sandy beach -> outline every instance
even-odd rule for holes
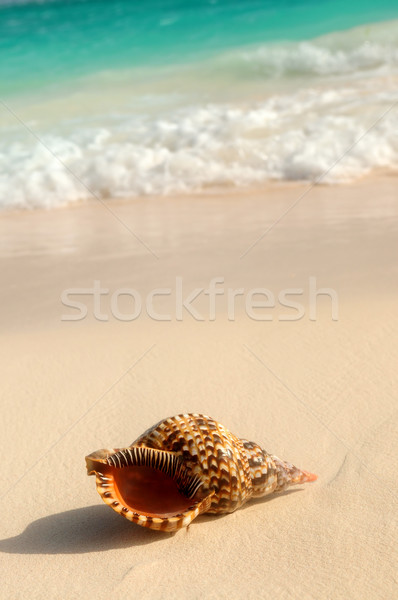
[[[272,185],[260,192],[108,202],[113,214],[99,203],[91,202],[65,209],[4,214],[0,219],[2,264],[1,361],[3,367],[2,504],[1,562],[2,598],[151,598],[387,599],[396,597],[398,549],[396,459],[398,451],[397,372],[397,275],[398,225],[397,178],[383,175],[340,186]],[[228,516],[199,516],[188,529],[172,534],[150,531],[127,522],[103,504],[85,470],[84,456],[100,447],[125,446],[161,418],[188,411],[209,414],[239,436],[258,442],[263,448],[318,475],[318,481],[250,504]],[[62,303],[61,297],[77,300],[76,289],[88,312],[84,319],[74,320],[79,310]],[[185,300],[193,290],[203,290],[192,303],[193,312],[178,304],[178,285]],[[163,320],[148,316],[147,299],[152,290],[171,290],[157,296],[152,308]],[[301,309],[290,308],[279,301],[294,290]],[[132,291],[143,301],[140,313],[133,321]],[[216,278],[217,294],[213,308],[205,292]],[[253,299],[264,301],[264,288],[274,296],[268,307],[253,305]],[[83,293],[97,284],[104,291],[97,307],[92,293]],[[232,316],[227,289],[244,291],[235,297]]]

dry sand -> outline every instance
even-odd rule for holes
[[[159,258],[155,257],[101,205],[89,204],[63,210],[6,215],[0,220],[3,270],[0,359],[2,366],[3,432],[1,438],[2,473],[1,598],[115,598],[211,598],[388,599],[398,597],[397,458],[398,454],[397,365],[397,261],[398,205],[397,179],[384,177],[341,187],[315,187],[244,257],[240,257],[307,189],[302,186],[272,186],[263,192],[212,198],[148,199],[110,205],[120,218]],[[175,535],[158,533],[130,524],[101,503],[92,478],[86,476],[83,456],[100,447],[125,445],[161,418],[182,412],[206,412],[236,433],[320,476],[318,481],[264,501],[253,502],[233,514],[217,518],[203,516]],[[236,299],[236,320],[228,320],[225,295],[217,297],[215,321],[209,321],[208,297],[202,294],[194,305],[205,320],[197,322],[186,310],[180,322],[175,315],[176,276],[182,276],[184,293],[207,286],[213,277],[224,278],[224,288],[267,288],[276,295],[285,288],[302,288],[303,318],[291,322],[280,319],[295,310],[279,306],[254,311],[273,320],[259,321],[247,316],[241,296]],[[172,288],[172,294],[158,299],[157,311],[171,314],[171,322],[154,321],[143,314],[132,322],[117,321],[110,312],[109,296],[120,288],[133,288],[144,298],[152,288]],[[92,298],[87,297],[88,317],[79,322],[61,321],[61,314],[77,314],[60,303],[63,289],[91,287],[96,279],[111,292],[102,298],[101,312],[109,321],[94,320]],[[310,320],[309,277],[316,277],[318,287],[334,288],[338,295],[338,320],[332,321],[330,297],[319,297],[317,320]],[[125,296],[119,310],[127,312],[129,299]]]

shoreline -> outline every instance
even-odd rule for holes
[[[26,214],[35,213],[47,214],[65,211],[72,209],[78,210],[99,204],[107,204],[111,208],[123,207],[143,202],[159,202],[193,200],[205,202],[230,198],[235,199],[242,199],[246,197],[258,197],[293,190],[300,195],[316,188],[326,189],[347,190],[351,188],[368,184],[388,183],[393,179],[398,179],[398,168],[374,168],[369,172],[358,176],[350,180],[338,182],[325,182],[321,181],[276,179],[257,185],[240,187],[236,186],[225,186],[203,190],[177,193],[119,197],[105,197],[98,199],[93,197],[72,201],[64,205],[49,207],[38,206],[31,208],[3,208],[0,212],[0,223],[3,218],[21,216]]]
[[[181,277],[186,288],[206,287],[212,278],[223,278],[223,287],[249,289],[265,287],[276,293],[287,288],[307,288],[311,277],[317,278],[318,286],[335,288],[345,298],[360,298],[364,293],[376,299],[381,285],[385,294],[394,296],[397,286],[388,273],[396,271],[394,256],[397,214],[396,195],[396,178],[383,176],[343,186],[316,186],[303,196],[309,186],[270,186],[266,191],[243,194],[193,197],[149,198],[109,203],[112,213],[94,201],[64,209],[28,211],[0,217],[1,245],[0,256],[3,260],[3,304],[2,331],[58,326],[62,308],[60,297],[64,289],[90,287],[96,279],[111,292],[124,287],[135,289],[144,297],[155,288],[176,288],[176,278]],[[346,255],[352,252],[353,264],[347,264]],[[170,308],[167,298],[161,298],[161,305]]]

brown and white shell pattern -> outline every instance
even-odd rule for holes
[[[165,531],[173,531],[186,526],[200,513],[229,513],[240,507],[252,497],[264,496],[292,485],[315,480],[316,476],[300,469],[264,451],[256,444],[237,437],[212,418],[199,414],[181,414],[164,420],[149,429],[127,448],[100,450],[86,457],[88,475],[95,473],[98,491],[105,503],[127,519],[142,526]]]

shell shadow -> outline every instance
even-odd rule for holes
[[[79,554],[93,552],[107,551],[113,549],[129,548],[146,544],[167,542],[177,532],[169,533],[150,530],[131,523],[111,511],[104,505],[95,505],[58,513],[38,519],[29,524],[21,534],[7,539],[0,540],[0,552],[14,554]],[[200,515],[189,527],[195,526],[214,520],[229,517],[228,513],[219,515]],[[263,498],[253,499],[239,510],[245,510],[256,504],[268,502],[277,496],[271,495]],[[278,493],[279,497],[299,492],[299,489]]]
[[[21,534],[7,539],[0,540],[0,552],[15,554],[77,554],[104,551],[132,547],[157,542],[166,542],[173,533],[162,533],[140,527],[133,524],[122,518],[105,506],[96,505],[58,513],[38,519],[29,524]]]

